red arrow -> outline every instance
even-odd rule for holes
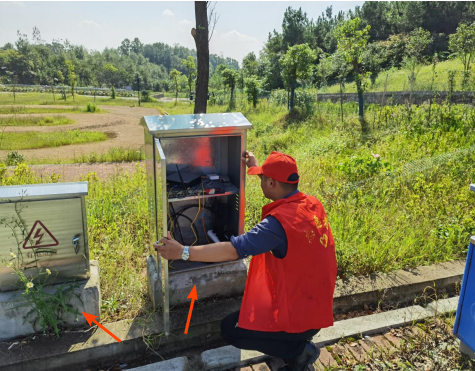
[[[82,313],[91,327],[93,321],[96,325],[102,329],[117,341],[120,342],[121,342],[121,340],[107,329],[95,320],[98,316],[96,316],[83,312]]]
[[[187,334],[191,318],[193,308],[195,299],[196,300],[198,300],[197,296],[196,285],[194,285],[194,286],[187,298],[190,299],[192,299],[191,302],[190,308],[187,321],[186,326],[184,333]]]

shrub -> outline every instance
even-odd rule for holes
[[[151,95],[151,92],[146,90],[143,90],[141,93],[141,101],[144,102],[153,102],[154,100]]]
[[[5,161],[6,166],[16,166],[20,164],[25,162],[24,156],[22,155],[17,151],[13,151],[8,153],[6,159],[6,163]]]
[[[347,176],[350,181],[355,181],[365,179],[383,172],[387,172],[391,171],[391,167],[389,163],[390,162],[382,161],[379,154],[373,154],[370,156],[364,156],[362,157],[354,155],[341,161],[337,166],[337,170],[343,173]]]
[[[114,87],[112,87],[111,90],[111,99],[115,99],[116,97],[116,92]]]
[[[93,103],[87,103],[86,108],[86,112],[95,113],[95,112],[99,112],[101,110]]]

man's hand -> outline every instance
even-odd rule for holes
[[[252,152],[246,151],[244,155],[245,156],[241,158],[249,168],[251,167],[258,166],[258,163],[256,158]]]
[[[167,260],[177,260],[181,259],[183,250],[184,250],[184,246],[180,244],[175,240],[171,236],[169,231],[167,237],[163,237],[157,242],[153,245],[155,249],[159,252],[162,257]]]

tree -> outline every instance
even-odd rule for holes
[[[245,78],[245,91],[248,101],[253,103],[253,107],[256,108],[258,100],[258,96],[260,87],[260,83],[258,79],[254,76],[250,76],[252,77]]]
[[[364,80],[367,75],[361,68],[362,57],[366,47],[369,38],[370,24],[361,30],[359,27],[361,21],[359,17],[354,18],[346,21],[336,29],[335,34],[338,44],[338,48],[353,68],[353,73],[357,89],[359,109],[359,118],[363,132],[366,132],[367,128],[364,118],[364,103],[363,99],[364,85]]]
[[[66,63],[68,72],[68,76],[69,84],[71,88],[71,92],[73,97],[73,102],[75,99],[75,92],[76,80],[75,67],[72,61],[70,60],[66,60]]]
[[[246,55],[243,59],[242,64],[242,69],[246,77],[247,76],[257,76],[258,74],[259,67],[259,63],[254,52],[250,52],[250,53]]]
[[[131,43],[129,39],[127,38],[121,42],[120,48],[119,46],[119,52],[122,54],[120,55],[129,56],[131,49]]]
[[[411,32],[410,32],[406,46],[405,55],[403,61],[406,67],[408,67],[410,71],[409,79],[411,92],[410,97],[410,104],[412,104],[412,95],[418,71],[415,70],[424,62],[424,53],[425,49],[429,46],[432,41],[429,31],[425,30],[421,28],[418,28]]]
[[[239,77],[239,73],[227,67],[221,73],[221,74],[223,78],[223,83],[230,88],[231,92],[230,101],[230,107],[233,108],[234,106],[234,91]]]
[[[282,25],[282,31],[284,51],[285,51],[292,46],[306,43],[313,46],[314,42],[313,43],[314,37],[311,31],[310,27],[310,23],[305,12],[302,12],[301,7],[297,10],[288,7],[284,14]]]
[[[208,86],[209,80],[209,31],[208,27],[207,2],[201,1],[195,1],[195,10],[196,28],[192,28],[191,33],[195,41],[197,53],[197,71],[196,94],[194,113],[206,113],[207,109]]]
[[[464,76],[462,85],[465,88],[467,84],[468,71],[470,71],[470,65],[475,52],[475,23],[468,25],[461,23],[458,27],[456,33],[449,35],[449,48],[452,52],[456,54],[463,64],[464,70]]]
[[[116,75],[118,71],[118,69],[111,63],[107,63],[109,64],[104,65],[103,69],[104,75],[104,81],[107,86],[114,86],[116,81]]]
[[[317,58],[317,53],[308,46],[308,44],[303,44],[290,47],[282,59],[281,62],[283,69],[283,77],[287,84],[291,88],[290,109],[292,110],[294,106],[294,96],[297,79],[305,80],[311,77],[314,68],[313,64]]]
[[[180,84],[180,78],[182,74],[181,72],[175,69],[172,69],[170,72],[170,77],[172,80],[175,93],[176,100],[176,104],[177,102],[178,93],[181,87]]]
[[[183,66],[187,69],[187,80],[189,89],[189,93],[191,97],[192,92],[192,88],[194,80],[195,80],[197,71],[195,63],[194,58],[188,55],[187,59],[183,59],[182,62]]]

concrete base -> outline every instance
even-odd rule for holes
[[[40,331],[39,326],[35,329],[33,325],[34,319],[34,315],[30,316],[26,321],[24,320],[31,308],[32,307],[26,306],[26,301],[22,296],[22,291],[0,292],[0,341],[5,341],[32,334]],[[101,299],[99,269],[98,262],[94,260],[90,262],[90,277],[88,280],[78,281],[79,287],[73,291],[80,296],[81,300],[74,296],[69,303],[80,312],[85,312],[94,315],[100,316]],[[64,317],[67,325],[72,326],[78,326],[87,324],[85,317],[79,312],[78,321],[71,313]],[[66,283],[49,286],[45,291],[49,293],[54,293],[62,285],[68,285]]]
[[[192,288],[196,284],[198,300],[215,297],[226,297],[242,295],[244,291],[247,275],[247,267],[243,260],[202,266],[191,270],[169,271],[169,294],[170,306],[184,303],[189,304],[188,296]],[[149,255],[147,262],[148,292],[155,309],[161,307],[162,303],[161,276],[161,272],[158,268],[157,262],[154,256]]]
[[[464,343],[461,341],[460,340],[460,344],[459,348],[460,352],[468,356],[473,360],[475,360],[475,352]]]

